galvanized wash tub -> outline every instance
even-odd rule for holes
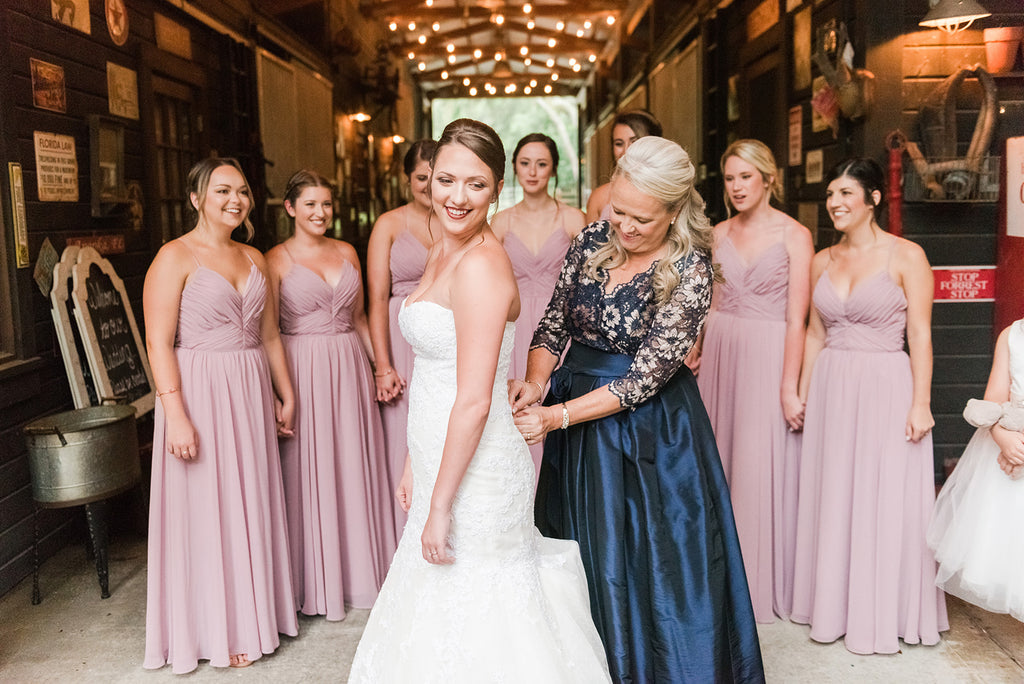
[[[134,407],[126,405],[88,407],[51,415],[29,423],[24,429],[28,449],[33,497],[41,506],[55,508],[85,504],[101,500],[130,489],[141,478],[141,473]]]

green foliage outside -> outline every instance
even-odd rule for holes
[[[532,133],[545,133],[556,142],[560,156],[557,179],[557,191],[553,182],[549,190],[561,200],[572,206],[579,206],[578,108],[574,97],[542,97],[494,98],[440,98],[432,101],[432,129],[434,139],[438,138],[448,122],[460,118],[472,118],[486,123],[494,128],[501,138],[507,154],[504,189],[499,199],[498,208],[508,208],[522,199],[522,190],[514,179],[511,155],[517,142],[526,135]]]

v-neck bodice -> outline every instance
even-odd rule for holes
[[[333,287],[307,267],[294,263],[282,279],[280,289],[280,326],[282,334],[295,335],[332,335],[351,331],[353,307],[359,290],[359,278],[355,268],[346,260],[339,280]]]
[[[730,238],[726,234],[718,243],[714,252],[714,260],[721,265],[725,281],[715,286],[715,308],[718,312],[743,318],[785,321],[786,317],[789,275],[789,257],[783,241],[777,242],[763,251],[749,265],[744,261]]]
[[[906,326],[907,302],[904,292],[893,280],[886,268],[859,282],[845,300],[840,298],[827,270],[820,277],[814,289],[813,302],[826,329],[826,346],[835,349],[888,352],[902,351]]]
[[[260,329],[262,313],[265,305],[266,283],[262,273],[255,265],[251,265],[247,283],[242,292],[237,291],[225,277],[208,267],[199,265],[184,286],[179,307],[179,319],[175,346],[204,351],[231,351],[258,347],[261,343]]]

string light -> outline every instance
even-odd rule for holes
[[[553,38],[549,38],[548,43],[547,43],[549,48],[553,48],[557,45],[557,41]]]
[[[495,53],[494,58],[495,61],[501,61],[503,57],[503,55],[500,51]]]
[[[447,52],[452,53],[454,52],[455,48],[454,44],[453,43],[449,43],[446,47]]]
[[[577,60],[574,58],[570,58],[569,61],[569,65],[572,66],[576,65],[577,64]]]
[[[552,91],[552,86],[549,84],[544,87],[544,92],[549,95]]]
[[[577,73],[581,71],[581,66],[578,62],[572,66],[573,71]]]
[[[422,61],[418,63],[418,68],[421,72],[426,70],[426,66],[425,62]]]
[[[551,74],[551,80],[553,81],[557,81],[559,77],[558,73],[557,72]]]
[[[524,94],[528,95],[530,94],[532,90],[530,86],[526,86],[524,89]]]
[[[441,79],[443,80],[447,80],[449,76],[448,70],[447,72],[446,70],[441,72]]]
[[[407,54],[408,59],[410,60],[414,60],[415,58],[415,53],[411,51]]]
[[[584,30],[582,29],[578,29],[576,32],[576,36],[580,38],[582,38],[584,34]]]
[[[392,136],[392,142],[395,144],[399,144],[405,141],[404,137],[398,134],[396,134]]]
[[[583,25],[584,29],[588,30],[592,27],[592,23],[590,20],[586,20]]]
[[[472,87],[471,89],[470,87],[469,94],[472,96],[476,96],[478,91],[476,87]]]
[[[410,22],[408,25],[408,30],[411,31],[415,31],[416,27],[416,26],[415,22]]]
[[[554,67],[555,63],[555,62],[554,58],[549,58],[545,63],[548,68]]]
[[[525,3],[523,6],[523,13],[528,14],[532,12],[532,5],[529,3]]]
[[[397,23],[392,21],[389,25],[389,29],[392,31],[396,31],[397,29]]]
[[[562,21],[558,21],[556,25],[556,30],[559,31],[563,31],[565,27],[565,23]]]
[[[482,51],[478,48],[476,49],[475,49],[473,53],[473,57],[476,59],[480,59],[482,55]]]
[[[524,45],[520,49],[520,54],[524,56],[526,56],[529,52],[529,47]]]
[[[592,63],[596,61],[596,54],[592,53],[588,56],[588,61]]]
[[[532,60],[530,57],[526,57],[523,61],[523,62],[525,66],[529,66],[532,64]]]
[[[435,21],[432,25],[432,30],[436,32],[440,30],[440,23]]]
[[[606,20],[607,25],[611,26],[615,24],[616,19],[615,19],[614,15],[609,15]]]
[[[527,23],[527,28],[530,30],[534,29],[535,25],[535,24],[534,20],[530,19]]]
[[[465,77],[462,82],[463,84],[463,86],[469,86],[471,81],[469,77]]]
[[[425,35],[421,34],[417,39],[418,41],[421,45],[426,43],[427,39]]]
[[[452,54],[450,54],[447,58],[448,63],[451,64],[455,64],[456,60],[456,55]]]
[[[534,88],[537,86],[537,82],[535,79],[531,79],[529,83],[529,87]]]
[[[500,26],[504,23],[505,19],[503,15],[501,14],[497,14],[494,19],[494,23]]]

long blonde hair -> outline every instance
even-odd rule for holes
[[[666,236],[670,252],[656,265],[653,276],[653,288],[658,305],[668,302],[681,277],[675,263],[698,249],[710,252],[713,242],[712,228],[704,212],[704,201],[694,187],[695,169],[686,151],[676,143],[657,136],[647,136],[634,141],[619,160],[612,176],[612,181],[620,177],[628,182],[638,191],[661,201],[670,214],[675,214]],[[585,274],[599,281],[599,271],[613,269],[625,263],[628,257],[616,231],[610,231],[608,241],[594,252],[585,267]]]

